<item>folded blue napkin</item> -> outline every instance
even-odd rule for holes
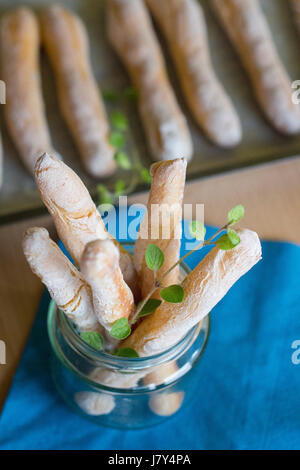
[[[140,431],[122,431],[100,427],[74,414],[63,402],[56,391],[50,375],[49,366],[50,349],[46,329],[46,315],[49,298],[48,294],[44,294],[32,332],[15,377],[0,419],[0,449],[106,449],[113,450],[134,449],[167,450],[218,449],[300,449],[300,363],[300,347],[298,355],[295,341],[300,340],[300,247],[287,243],[263,242],[263,260],[238,282],[215,308],[211,314],[212,326],[207,348],[197,370],[199,385],[194,402],[160,425]],[[203,255],[202,251],[193,253],[186,263],[193,269]]]

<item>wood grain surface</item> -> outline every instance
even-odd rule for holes
[[[207,224],[221,225],[228,210],[237,203],[242,203],[246,209],[246,214],[243,225],[255,230],[264,238],[289,241],[300,243],[300,157],[292,159],[218,176],[198,180],[187,185],[185,196],[185,203],[203,203],[205,207],[205,220]],[[5,226],[0,228],[0,296],[1,303],[0,316],[0,340],[5,341],[7,353],[7,365],[0,365],[0,409],[5,399],[15,370],[25,345],[39,302],[43,287],[38,279],[32,274],[27,265],[21,250],[21,241],[24,230],[31,226],[45,226],[55,239],[55,231],[50,217],[45,216],[40,218]],[[145,203],[148,195],[140,194],[130,198],[128,202],[136,202]]]

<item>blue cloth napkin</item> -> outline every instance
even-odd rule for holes
[[[197,396],[194,402],[160,425],[140,431],[121,431],[100,427],[72,413],[58,395],[52,382],[49,369],[49,354],[50,350],[46,329],[46,315],[49,299],[48,294],[44,295],[32,332],[15,377],[0,420],[0,449],[106,449],[113,450],[134,449],[167,450],[218,449],[300,449],[300,367],[297,350],[292,348],[293,343],[300,338],[300,247],[286,243],[263,242],[263,260],[238,282],[212,312],[212,328],[207,348],[197,370],[199,381]],[[192,269],[204,253],[196,252],[187,261]]]

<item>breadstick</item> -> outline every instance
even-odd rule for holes
[[[148,294],[152,287],[154,282],[154,274],[147,266],[145,260],[145,253],[148,243],[154,244],[160,248],[164,254],[165,258],[163,266],[157,273],[158,278],[177,262],[179,258],[182,228],[181,224],[182,220],[182,205],[185,181],[186,165],[186,159],[178,159],[170,161],[157,163],[151,166],[152,183],[147,205],[147,213],[142,221],[137,241],[135,246],[134,259],[135,266],[140,278],[142,296],[144,297]],[[179,267],[172,271],[164,280],[164,285],[171,285],[178,282]]]
[[[174,345],[194,326],[201,321],[224,296],[234,283],[261,259],[261,247],[259,239],[256,233],[245,229],[238,231],[242,242],[233,249],[228,251],[223,251],[216,246],[187,277],[184,284],[185,297],[183,302],[179,304],[172,304],[164,302],[157,310],[143,321],[139,325],[130,337],[125,340],[121,347],[130,347],[136,350],[140,356],[146,356],[156,354]]]
[[[30,9],[22,7],[11,11],[3,16],[0,27],[0,49],[2,78],[6,85],[6,104],[4,108],[5,116],[9,132],[27,169],[32,173],[37,159],[44,151],[54,153],[50,139],[48,127],[46,120],[41,89],[39,63],[40,40],[38,23],[34,14]]]
[[[65,314],[71,318],[81,331],[95,330],[99,330],[100,327],[93,309],[91,290],[79,272],[66,257],[54,242],[50,239],[49,234],[45,228],[30,228],[25,233],[23,239],[23,248],[25,256],[32,270],[41,280],[48,290],[51,296],[58,306]]]
[[[286,135],[300,133],[300,108],[292,102],[291,83],[287,73],[279,57],[273,42],[270,30],[257,0],[212,0],[212,4],[227,33],[239,55],[248,74],[258,101],[270,123],[280,132]]]
[[[240,122],[230,98],[226,93],[222,85],[216,77],[211,61],[207,35],[207,29],[203,11],[197,0],[146,0],[147,5],[164,33],[173,58],[186,100],[197,122],[212,142],[222,147],[233,147],[240,142],[242,133]]]
[[[110,41],[112,45],[127,69],[134,85],[138,91],[139,97],[139,110],[151,152],[155,160],[166,160],[183,157],[189,160],[193,153],[191,138],[185,118],[179,107],[174,93],[169,82],[162,53],[154,32],[149,15],[142,0],[108,0],[108,32]]]
[[[149,405],[151,410],[156,414],[163,416],[169,416],[177,412],[181,405],[184,397],[184,392],[175,392],[169,393],[165,391],[161,393],[157,392],[152,394],[149,401]],[[178,371],[178,367],[176,361],[174,361],[169,363],[156,367],[153,371],[144,378],[144,384],[147,385],[154,384],[155,386],[159,385],[163,383],[168,379],[175,378]]]
[[[80,179],[69,167],[55,157],[44,154],[37,162],[35,170],[35,177],[37,186],[43,201],[54,220],[58,234],[62,240],[76,264],[79,266],[82,254],[87,243],[94,240],[111,238],[110,234],[106,231],[105,226],[99,213],[90,196],[89,192]],[[122,262],[126,268],[124,280],[130,287],[136,284],[136,274],[131,256],[123,250],[120,250],[120,255]]]
[[[85,279],[91,287],[92,291],[94,310],[99,322],[109,331],[113,323],[117,320],[124,317],[128,318],[131,314],[134,308],[134,301],[132,292],[124,281],[119,265],[120,252],[111,240],[96,240],[87,244],[83,253],[80,264],[81,271]]]
[[[109,142],[109,127],[105,110],[99,90],[93,75],[89,58],[89,50],[88,37],[83,22],[73,13],[57,4],[46,9],[41,15],[41,23],[43,40],[51,61],[55,74],[61,110],[80,152],[85,169],[94,177],[104,177],[113,173],[117,167],[114,159],[114,151]]]
[[[91,392],[86,391],[84,392],[77,392],[74,397],[74,399],[78,406],[86,413],[93,416],[98,416],[108,414],[114,410],[115,406],[115,400],[113,396],[107,395],[103,393]]]

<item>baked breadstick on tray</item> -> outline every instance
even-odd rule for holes
[[[141,357],[156,354],[174,345],[194,326],[202,320],[223,297],[236,281],[256,264],[261,258],[261,247],[259,239],[255,232],[246,229],[238,231],[241,241],[235,248],[229,251],[224,251],[217,247],[213,248],[210,252],[187,277],[184,284],[185,298],[181,304],[170,304],[165,302],[139,325],[130,337],[125,340],[122,347],[129,347],[135,349]]]
[[[280,133],[287,134],[295,134],[300,132],[300,107],[292,103],[291,83],[286,71],[278,55],[266,20],[257,0],[212,0],[211,3],[239,56],[248,74],[258,101],[267,118]]]
[[[193,151],[191,137],[185,118],[179,107],[174,93],[168,79],[165,65],[161,50],[153,29],[149,15],[142,0],[107,0],[107,20],[109,40],[125,66],[139,95],[139,109],[151,153],[155,160],[166,160],[183,157],[189,160],[192,156]]]
[[[0,31],[1,78],[6,83],[6,102],[4,110],[8,130],[24,164],[29,171],[33,173],[36,161],[41,154],[46,151],[52,154],[56,154],[53,149],[46,120],[41,88],[41,83],[39,65],[40,41],[39,27],[37,19],[33,12],[29,8],[20,7],[5,14],[1,20]]]
[[[45,285],[58,307],[70,317],[81,331],[99,330],[100,326],[94,313],[93,307],[91,290],[81,274],[68,259],[54,242],[50,239],[49,234],[46,229],[37,227],[26,230],[23,239],[23,250],[27,260],[32,270],[41,280]]]
[[[149,243],[154,244],[160,248],[164,254],[165,260],[163,267],[157,273],[158,278],[179,260],[182,229],[182,206],[185,182],[186,168],[186,159],[179,159],[171,161],[156,163],[151,167],[152,182],[147,205],[147,211],[141,224],[137,240],[135,245],[134,258],[135,266],[139,276],[142,294],[143,298],[148,294],[154,282],[154,273],[147,266],[145,260],[145,255],[146,249]],[[166,286],[178,283],[179,266],[168,274],[164,280]]]
[[[87,33],[83,23],[74,13],[58,5],[54,5],[44,10],[41,16],[41,26],[43,40],[54,70],[62,113],[67,123],[80,152],[85,169],[94,177],[105,177],[111,175],[116,170],[116,164],[114,160],[114,150],[109,142],[109,126],[105,110],[99,90],[92,71],[89,56],[89,46]]]
[[[146,0],[147,5],[157,21],[165,36],[174,61],[186,100],[198,124],[213,143],[222,147],[233,147],[239,143],[242,136],[241,125],[230,98],[226,93],[222,85],[216,76],[211,62],[205,18],[201,7],[197,0]]]
[[[79,267],[82,254],[87,243],[98,239],[102,240],[112,238],[110,234],[106,231],[105,226],[99,213],[87,189],[75,172],[62,162],[54,157],[46,154],[38,159],[35,170],[35,180],[42,199],[48,210],[52,216],[58,233],[73,259]],[[137,276],[131,256],[120,248],[120,262],[125,266],[124,273],[125,282],[134,289],[136,284]]]
[[[80,264],[81,271],[86,281],[88,282],[92,289],[94,310],[99,322],[109,331],[115,321],[123,317],[129,318],[134,309],[134,300],[132,292],[124,280],[119,264],[120,253],[117,247],[112,240],[96,240],[87,244],[83,253]]]

